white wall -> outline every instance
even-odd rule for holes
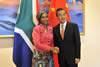
[[[13,52],[13,38],[0,38],[0,67],[15,67],[15,65],[14,65],[12,60]]]
[[[80,64],[79,62],[79,67],[100,67],[100,0],[86,0],[85,3],[85,32],[86,30],[85,35],[81,36],[82,42],[82,58]]]
[[[100,29],[99,31],[100,27],[100,6],[99,8],[100,4],[99,5],[100,1],[100,0],[86,0],[85,3],[85,35],[81,35],[82,45],[82,50],[81,54],[82,52],[81,62],[79,63],[79,67],[100,67]],[[0,39],[0,67],[15,67],[15,65],[14,65],[12,60],[13,46],[13,38],[2,38],[4,39]]]

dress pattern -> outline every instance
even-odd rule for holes
[[[45,52],[34,50],[34,54],[33,52],[34,56],[33,54],[33,61],[32,59],[33,63],[33,67],[54,67],[54,62],[52,52]]]

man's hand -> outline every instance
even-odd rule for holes
[[[55,47],[55,48],[59,54],[59,50],[60,51],[58,47]]]
[[[75,58],[75,64],[78,64],[80,60],[79,58]]]
[[[57,47],[51,47],[51,51],[56,54],[60,53],[59,52],[59,48]]]

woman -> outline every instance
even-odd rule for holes
[[[53,31],[52,27],[49,26],[48,19],[48,14],[46,12],[42,11],[37,14],[37,18],[39,22],[39,25],[34,28],[33,31],[32,35],[34,44],[34,48],[33,59],[33,67],[54,67],[53,56],[52,52],[56,54],[60,51],[59,50],[57,47],[53,47]]]

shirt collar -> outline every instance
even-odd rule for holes
[[[64,24],[64,27],[66,27],[67,21],[66,21],[62,24]],[[60,26],[62,25],[61,23]]]

